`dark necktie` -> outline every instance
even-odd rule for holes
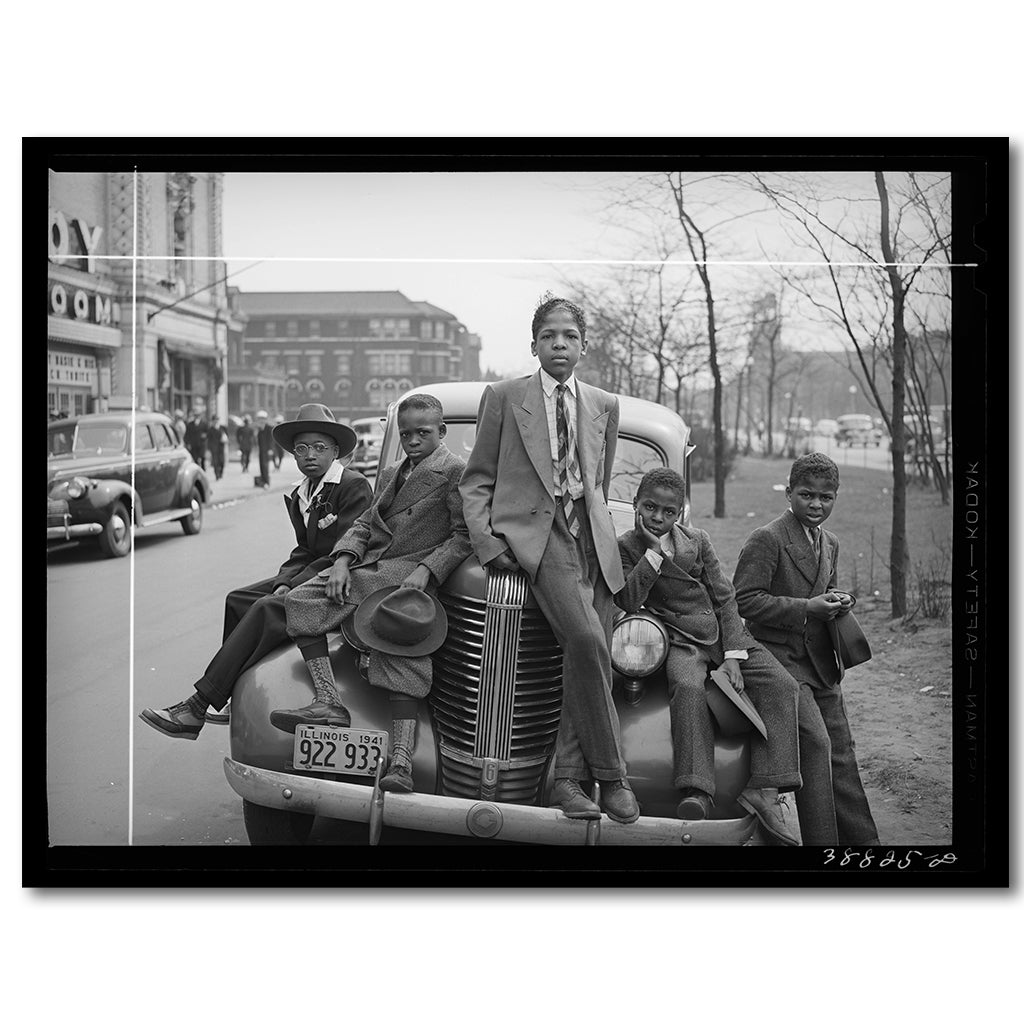
[[[816,557],[820,557],[820,527],[812,527],[810,531],[814,553]]]
[[[570,492],[568,470],[571,458],[569,451],[568,432],[564,395],[568,387],[564,384],[557,385],[556,418],[558,453],[557,468],[563,508],[570,533],[574,537],[578,537],[580,528],[573,499]]]

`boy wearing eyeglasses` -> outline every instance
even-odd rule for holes
[[[278,424],[274,429],[275,439],[293,455],[304,478],[284,500],[295,534],[296,546],[275,575],[231,592],[226,596],[223,644],[195,686],[196,692],[183,702],[164,709],[144,708],[139,718],[168,737],[196,740],[204,722],[226,723],[227,715],[219,715],[207,709],[223,709],[237,680],[245,670],[288,640],[284,600],[289,592],[331,565],[330,554],[336,542],[372,502],[372,490],[366,479],[356,471],[343,467],[338,460],[352,452],[357,435],[347,426],[337,423],[330,408],[313,403],[302,406],[295,420]]]

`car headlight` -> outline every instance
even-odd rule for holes
[[[59,482],[53,486],[49,496],[55,499],[65,498],[77,499],[82,497],[86,493],[90,486],[90,479],[77,476],[67,480]]]
[[[614,627],[612,637],[611,660],[616,671],[623,676],[638,678],[648,676],[659,669],[667,657],[669,645],[667,633],[663,625],[654,617],[645,613],[624,616]]]

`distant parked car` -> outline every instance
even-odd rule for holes
[[[836,436],[836,440],[839,446],[852,447],[856,445],[866,447],[870,446],[879,447],[881,443],[881,432],[877,429],[871,416],[866,414],[847,414],[837,417],[838,429]]]
[[[824,436],[830,438],[835,438],[839,430],[839,423],[834,419],[819,419],[815,425],[814,430],[814,434],[818,436]]]
[[[382,450],[384,435],[384,423],[381,417],[371,417],[352,420],[350,425],[357,435],[357,442],[348,465],[353,469],[364,474],[375,475]]]
[[[178,520],[187,536],[201,532],[204,504],[209,502],[213,490],[209,480],[178,439],[170,419],[161,413],[136,412],[133,436],[131,412],[84,415],[51,423],[48,428],[48,479],[47,544],[95,537],[103,553],[109,557],[124,557],[131,547],[131,527],[145,527]],[[134,490],[132,484],[132,456],[134,451]]]

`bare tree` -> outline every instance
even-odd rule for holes
[[[866,197],[825,197],[810,183],[779,176],[753,175],[758,187],[798,229],[799,240],[816,252],[824,269],[824,289],[820,275],[783,272],[787,280],[845,334],[851,345],[858,374],[890,433],[893,480],[892,519],[890,553],[891,605],[893,617],[904,617],[907,606],[906,589],[909,558],[906,533],[905,409],[907,384],[908,308],[923,267],[937,256],[948,258],[950,228],[930,201],[932,195],[948,190],[948,181],[938,178],[924,186],[919,176],[910,178],[894,192],[882,171],[873,175],[876,201],[867,225],[857,213],[867,210]],[[884,366],[891,386],[891,403],[882,400],[879,372]],[[844,271],[842,263],[855,264]]]

